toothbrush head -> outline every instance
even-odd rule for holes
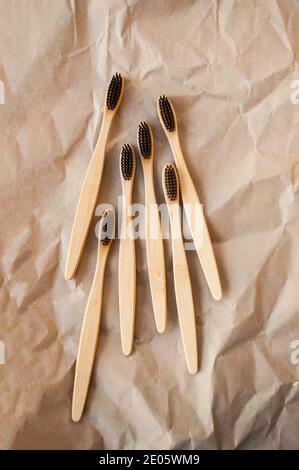
[[[163,181],[163,186],[165,198],[167,202],[177,202],[179,198],[179,184],[177,172],[175,165],[171,164],[164,165],[162,177]]]
[[[145,122],[140,122],[138,129],[137,139],[140,155],[145,159],[150,159],[153,155],[153,138],[152,131],[149,125]]]
[[[129,181],[129,180],[133,179],[135,170],[135,158],[133,148],[128,144],[124,144],[121,150],[120,159],[120,166],[121,174],[124,179],[125,180]]]
[[[172,105],[169,99],[164,95],[159,97],[158,104],[158,112],[160,119],[161,123],[166,131],[171,132],[175,131],[176,127],[176,119],[174,110]]]
[[[105,210],[102,216],[99,229],[100,241],[103,246],[108,246],[114,238],[115,232],[115,213],[113,208],[107,208],[109,209]]]
[[[117,109],[120,103],[122,97],[123,89],[123,81],[122,77],[120,73],[117,73],[113,75],[108,88],[107,92],[106,101],[106,105],[108,109],[108,110],[113,111]]]

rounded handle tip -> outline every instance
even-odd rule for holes
[[[198,371],[198,363],[197,359],[193,362],[195,363],[191,363],[187,365],[188,369],[188,371],[191,375],[195,375]]]
[[[66,280],[70,280],[74,277],[75,271],[72,266],[71,267],[69,263],[67,263],[65,268],[65,272],[64,275]]]
[[[215,289],[211,291],[212,293],[212,297],[213,295],[214,300],[218,301],[221,300],[223,295],[222,292],[221,286],[219,286],[218,289]]]
[[[157,322],[156,326],[157,328],[158,333],[161,334],[165,333],[167,326],[167,324],[166,319],[165,321]]]
[[[73,422],[79,422],[82,416],[82,410],[80,410],[73,406],[72,411],[72,418]]]
[[[128,357],[129,356],[132,354],[133,348],[133,342],[124,342],[123,340],[122,345],[122,349],[124,356]]]

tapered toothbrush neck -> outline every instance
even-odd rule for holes
[[[133,182],[125,180],[122,184],[123,188],[123,192],[122,196],[123,200],[123,204],[127,205],[132,203],[132,196],[133,186]]]
[[[172,151],[175,161],[176,165],[180,166],[179,165],[183,162],[184,162],[184,159],[178,134],[177,131],[173,134],[174,135],[169,136],[169,141]]]
[[[144,181],[145,187],[146,188],[153,183],[153,160],[151,159],[147,159],[149,160],[144,161],[142,166],[143,166]]]

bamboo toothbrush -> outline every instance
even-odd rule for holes
[[[180,327],[186,361],[188,370],[191,374],[195,374],[198,369],[198,364],[197,341],[195,315],[189,271],[182,236],[180,216],[179,195],[179,181],[175,166],[170,164],[164,166],[162,176],[164,194],[168,209],[171,228],[172,244],[173,269],[176,301]]]
[[[126,144],[121,148],[120,163],[120,169],[123,193],[122,220],[121,234],[119,252],[119,302],[120,318],[121,340],[123,353],[127,356],[131,354],[133,348],[135,317],[136,291],[136,266],[135,249],[134,232],[131,219],[130,211],[132,203],[132,194],[135,172],[135,157],[133,149],[130,145]]]
[[[162,333],[166,330],[167,316],[167,306],[166,283],[165,265],[163,241],[159,213],[155,192],[153,173],[154,144],[152,131],[149,125],[145,122],[141,122],[138,127],[137,140],[143,168],[145,189],[145,211],[146,249],[149,277],[155,320],[158,332]]]
[[[169,99],[165,96],[160,96],[157,106],[158,114],[163,128],[170,144],[174,157],[178,173],[183,203],[186,216],[192,235],[199,259],[205,276],[211,292],[215,300],[220,300],[222,296],[222,290],[218,270],[210,237],[202,208],[196,190],[184,159],[180,144],[176,117],[174,109]]]
[[[88,391],[95,355],[99,332],[102,304],[104,278],[106,263],[111,244],[114,237],[115,217],[114,209],[109,208],[104,213],[100,222],[97,263],[94,277],[85,312],[80,339],[77,362],[76,363],[75,380],[74,384],[72,408],[72,418],[75,422],[79,421],[82,415],[84,408]]]
[[[103,171],[106,147],[109,131],[114,117],[120,104],[122,98],[124,85],[123,80],[120,74],[116,73],[112,78],[107,91],[105,105],[104,105],[102,126],[96,147],[86,173],[77,207],[71,235],[66,263],[65,274],[65,279],[70,279],[75,275],[82,253],[97,200]]]

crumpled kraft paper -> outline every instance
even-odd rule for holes
[[[0,78],[6,101],[0,105],[1,178],[0,183],[1,285],[0,340],[5,349],[5,364],[0,365],[0,448],[5,449],[299,449],[299,368],[295,342],[299,340],[298,313],[299,236],[298,209],[299,167],[299,104],[294,103],[294,80],[299,80],[299,6],[297,0],[148,1],[0,0]],[[224,299],[217,303],[211,297],[195,252],[188,252],[198,326],[200,372],[193,377],[187,374],[176,313],[169,241],[165,242],[168,276],[168,330],[163,336],[156,333],[150,296],[144,241],[137,241],[137,319],[134,355],[126,359],[121,352],[117,290],[118,242],[114,242],[107,268],[101,330],[93,376],[84,417],[78,425],[71,422],[71,402],[75,363],[82,320],[96,262],[95,217],[76,279],[67,283],[63,274],[72,224],[84,174],[98,137],[106,86],[116,70],[125,77],[125,94],[110,135],[99,201],[116,204],[121,187],[118,169],[121,143],[135,143],[138,121],[147,120],[153,128],[156,148],[155,177],[158,202],[164,202],[160,176],[163,165],[173,158],[156,114],[156,100],[162,92],[171,97],[177,113],[182,147],[191,173],[203,203],[224,287]],[[144,202],[142,169],[138,160],[134,197],[135,202]]]

